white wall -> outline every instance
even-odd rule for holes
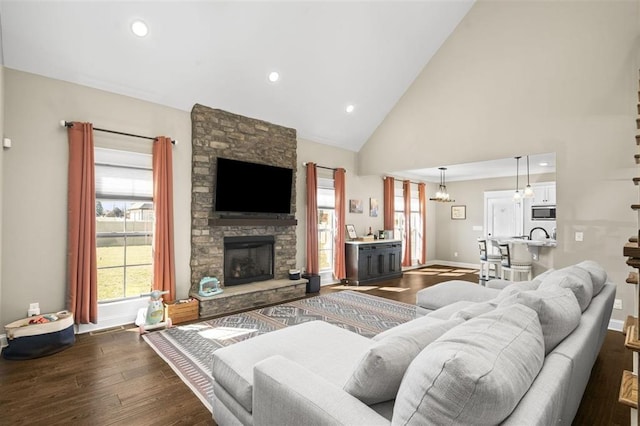
[[[26,316],[29,302],[39,302],[42,312],[53,312],[66,308],[67,176],[68,152],[67,131],[58,124],[60,120],[88,121],[99,127],[150,136],[166,135],[180,141],[174,149],[174,200],[177,297],[187,297],[190,284],[191,132],[190,113],[123,96],[4,68],[5,87],[5,119],[4,134],[12,139],[13,147],[3,153],[2,164],[2,235],[0,321],[3,325]],[[131,147],[152,142],[133,138],[122,138],[121,143]],[[108,136],[95,132],[96,142]]]
[[[637,217],[628,207],[637,199],[637,188],[630,182],[636,171],[633,156],[637,151],[634,138],[637,100],[640,41],[640,4],[637,0],[567,1],[504,1],[478,0],[453,33],[358,154],[358,162],[363,174],[373,174],[556,151],[557,169],[557,201],[566,208],[558,209],[559,246],[555,254],[555,264],[560,267],[586,259],[593,259],[603,265],[618,285],[617,296],[623,299],[624,310],[614,310],[613,319],[623,320],[631,313],[634,303],[633,287],[624,283],[630,269],[626,264],[621,249],[629,237],[637,234]],[[573,241],[575,231],[584,232],[584,242]],[[397,155],[388,155],[391,143]],[[445,238],[438,229],[438,239]]]

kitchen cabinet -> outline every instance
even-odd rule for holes
[[[361,285],[394,278],[398,278],[402,276],[401,258],[402,254],[402,242],[398,240],[392,240],[388,241],[380,240],[369,242],[350,241],[345,243],[345,253],[346,277],[348,284]]]
[[[555,182],[541,185],[533,185],[532,188],[534,192],[534,196],[532,200],[532,205],[556,205],[556,186]]]

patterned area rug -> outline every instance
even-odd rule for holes
[[[343,291],[304,299],[233,315],[172,328],[143,335],[144,340],[167,362],[176,373],[190,388],[210,411],[213,391],[211,372],[212,354],[217,349],[265,333],[297,324],[315,320],[323,320],[367,337],[371,337],[385,330],[415,318],[416,314],[416,306],[352,291]]]

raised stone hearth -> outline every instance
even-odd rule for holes
[[[189,295],[199,301],[199,317],[202,318],[216,316],[277,303],[304,297],[306,293],[306,289],[307,279],[294,280],[282,279],[280,280],[269,280],[255,283],[226,287],[223,293],[209,297],[200,296],[197,292],[193,292]]]

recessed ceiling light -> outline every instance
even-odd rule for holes
[[[538,164],[540,165],[539,166],[545,167],[549,165],[550,164],[546,162],[542,162]]]
[[[353,112],[355,107],[353,107],[355,106],[351,104],[346,107],[346,111],[347,113],[351,113]]]
[[[269,75],[268,77],[269,81],[274,82],[278,81],[279,79],[279,73],[275,71],[272,71]]]
[[[133,22],[131,26],[132,32],[136,35],[140,37],[145,37],[148,33],[148,27],[143,21],[137,20]]]

